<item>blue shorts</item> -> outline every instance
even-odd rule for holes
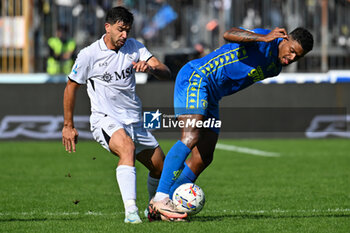
[[[197,114],[204,115],[206,119],[210,118],[219,119],[219,108],[218,101],[214,100],[210,95],[208,78],[204,78],[198,74],[196,72],[189,64],[185,64],[179,72],[176,79],[175,83],[174,98],[174,107],[176,118],[180,115],[193,114]],[[214,132],[219,133],[219,128],[211,128]]]

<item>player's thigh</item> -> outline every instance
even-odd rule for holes
[[[176,116],[190,114],[198,114],[206,116],[207,115],[208,99],[209,98],[208,93],[208,87],[207,80],[197,74],[196,72],[189,68],[185,68],[184,70],[179,72],[175,85],[174,94],[174,110]]]
[[[95,120],[91,125],[92,130],[92,134],[95,140],[103,146],[107,150],[119,156],[123,156],[127,151],[129,155],[135,148],[133,142],[125,130],[123,124],[116,120],[110,117],[106,116]]]
[[[186,162],[191,169],[197,176],[208,166],[209,166],[213,159],[214,153],[214,152],[218,138],[218,134],[212,130],[210,129],[203,129],[201,136],[198,142],[194,148],[192,150],[192,154],[191,156]]]
[[[134,156],[135,146],[133,141],[130,137],[126,132],[124,128],[121,128],[114,132],[109,142],[109,147],[111,151],[112,152],[120,157],[127,157]]]
[[[136,155],[136,159],[144,165],[150,172],[151,177],[156,178],[160,178],[160,177],[163,167],[165,156],[160,146],[155,147],[157,148],[150,149],[146,149],[142,151]]]

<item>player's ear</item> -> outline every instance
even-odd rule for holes
[[[289,37],[287,38],[283,38],[283,41],[282,39],[281,44],[288,44],[288,42],[289,42],[291,38]]]
[[[108,34],[110,31],[110,29],[111,25],[109,23],[105,23],[105,29]]]

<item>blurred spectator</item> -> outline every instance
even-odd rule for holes
[[[75,4],[76,4],[77,0],[55,0],[56,6],[57,4],[58,16],[58,25],[67,25],[72,22],[72,9]]]
[[[74,63],[73,59],[73,55],[75,51],[76,47],[76,42],[72,39],[68,37],[68,26],[62,25],[58,27],[56,32],[56,36],[52,37],[48,39],[48,44],[50,52],[50,55],[47,61],[47,73],[51,75],[55,75],[64,73],[65,74],[69,74]]]
[[[271,3],[271,7],[270,9],[271,11],[269,15],[271,24],[271,28],[280,27],[284,26],[283,25],[282,9],[281,8],[278,0],[273,0]]]
[[[242,26],[247,29],[251,29],[255,28],[260,27],[261,23],[261,19],[258,13],[255,9],[251,8],[248,8],[247,10],[247,14],[243,20],[243,24]]]
[[[231,13],[232,1],[228,0],[223,0],[222,6],[223,5],[224,18],[225,28],[227,29],[231,27],[232,26],[231,23]]]
[[[164,4],[153,17],[151,21],[142,31],[143,37],[146,39],[152,39],[157,33],[160,29],[162,29],[167,25],[176,19],[177,19],[178,15],[177,14],[170,5],[166,4]],[[161,1],[156,1],[161,3],[163,2]]]
[[[196,53],[194,59],[196,58],[200,58],[205,56],[210,53],[210,50],[204,42],[199,42],[194,45],[194,49]]]
[[[344,24],[344,25],[341,26],[340,32],[340,36],[338,38],[338,44],[342,47],[346,47],[347,45],[350,49],[350,31],[348,26]]]

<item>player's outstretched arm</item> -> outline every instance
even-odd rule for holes
[[[168,67],[157,59],[156,57],[151,57],[147,62],[143,61],[136,62],[138,63],[133,62],[133,67],[136,71],[137,72],[146,72],[150,74],[155,76],[157,79],[162,80],[169,80],[171,77],[171,73]]]
[[[287,31],[283,28],[279,28],[277,27],[274,29],[269,33],[265,35],[263,34],[258,34],[251,31],[250,31],[234,27],[229,30],[225,32],[223,36],[226,41],[231,42],[237,43],[248,42],[270,42],[274,40],[274,39],[281,38],[288,39]]]
[[[77,83],[70,80],[68,80],[64,93],[63,105],[64,111],[64,125],[62,131],[62,143],[65,148],[67,152],[71,153],[76,151],[76,146],[78,135],[78,133],[74,126],[73,118],[73,114],[74,110],[76,92],[80,85]]]

